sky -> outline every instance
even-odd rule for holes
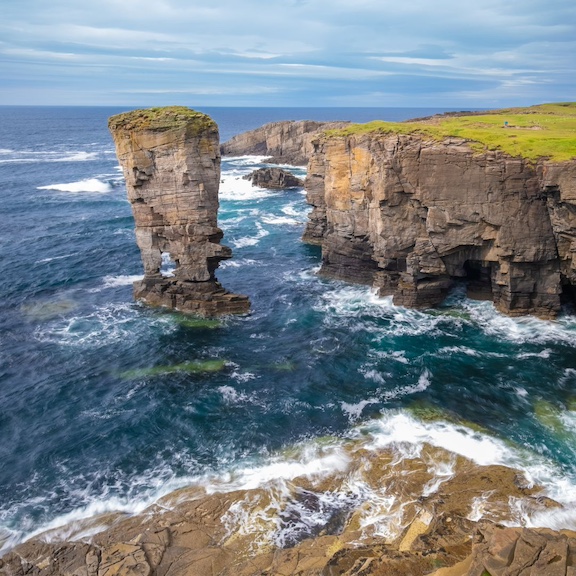
[[[265,106],[456,107],[485,108],[576,100],[576,1],[570,0],[97,0],[0,0],[0,104],[149,106],[182,104],[192,106]]]

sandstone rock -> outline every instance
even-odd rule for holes
[[[320,131],[341,128],[347,125],[347,122],[288,121],[270,123],[256,129],[238,135],[221,145],[221,155],[257,155],[270,156],[269,162],[296,165],[306,165],[313,150],[312,141]]]
[[[304,186],[304,181],[294,175],[289,171],[274,167],[258,169],[243,177],[245,179],[251,181],[253,185],[270,189],[284,189],[300,187]]]
[[[130,574],[166,576],[182,576],[341,575],[353,576],[404,575],[423,576],[443,567],[438,575],[465,576],[473,566],[479,576],[490,566],[496,576],[502,566],[531,566],[531,575],[554,574],[557,567],[571,568],[576,545],[571,533],[503,528],[488,522],[479,523],[469,518],[475,499],[484,501],[485,516],[496,522],[510,519],[510,499],[522,500],[523,510],[541,511],[544,507],[535,496],[537,488],[527,488],[519,472],[499,466],[478,466],[463,457],[457,457],[440,448],[424,446],[419,456],[398,461],[393,451],[366,452],[361,442],[348,445],[350,460],[349,469],[324,477],[304,476],[278,487],[273,487],[208,494],[199,487],[179,490],[137,516],[102,516],[92,526],[108,524],[109,528],[92,536],[89,542],[59,542],[55,529],[18,546],[0,560],[0,576],[108,576]],[[353,512],[341,515],[337,523],[333,515],[325,514],[325,525],[314,528],[315,537],[303,530],[290,539],[277,540],[278,530],[288,527],[296,528],[303,522],[293,506],[296,501],[305,515],[321,513],[319,495],[329,499],[336,492],[348,498],[351,477],[387,496],[380,502],[349,499]],[[438,462],[450,461],[454,474],[430,489],[439,479],[433,475]],[[358,519],[362,516],[387,523],[386,536]],[[397,518],[397,527],[385,517]],[[77,534],[87,533],[76,525]]]
[[[373,285],[384,295],[392,294],[396,304],[412,307],[433,307],[440,303],[457,280],[467,278],[471,295],[492,299],[499,310],[512,315],[533,314],[550,319],[559,312],[562,295],[570,294],[576,280],[576,162],[552,163],[542,159],[535,164],[497,151],[475,152],[464,140],[452,138],[443,142],[428,140],[418,135],[368,133],[361,135],[333,136],[316,139],[309,165],[306,186],[308,201],[313,207],[303,239],[307,242],[321,245],[323,250],[321,275]]]
[[[136,239],[141,252],[145,275],[143,280],[134,284],[135,297],[155,306],[161,306],[206,316],[248,312],[249,302],[247,297],[228,293],[217,281],[214,274],[220,260],[231,258],[231,250],[219,243],[223,235],[217,225],[218,193],[220,174],[220,160],[217,125],[207,116],[183,107],[173,107],[131,111],[110,118],[109,125],[116,147],[117,156],[124,172],[129,200],[132,206],[136,227]],[[163,253],[167,253],[177,266],[173,278],[163,276],[160,271]]]

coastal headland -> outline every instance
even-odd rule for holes
[[[536,576],[575,575],[576,532],[541,527],[551,517],[563,518],[564,507],[519,469],[502,465],[488,464],[428,442],[418,444],[400,441],[383,447],[367,432],[348,439],[325,438],[284,456],[285,469],[256,470],[254,475],[207,479],[164,497],[139,514],[107,513],[47,531],[15,547],[0,560],[0,575],[84,576],[145,575],[332,575]],[[564,104],[478,114],[451,115],[398,124],[376,122],[327,130],[316,128],[304,137],[312,144],[306,187],[313,208],[303,241],[322,245],[322,275],[372,285],[404,306],[424,307],[437,305],[456,282],[465,281],[472,296],[492,299],[503,313],[555,317],[563,301],[573,301],[576,263],[576,105]],[[216,127],[211,120],[192,111],[171,108],[116,115],[110,122],[126,179],[146,275],[135,293],[149,303],[206,315],[247,311],[247,298],[227,294],[213,277],[217,262],[232,255],[219,242],[222,235],[216,224],[219,157]],[[444,423],[442,429],[465,443],[474,442],[474,426],[464,422]],[[174,278],[161,275],[162,253],[168,253],[178,264]],[[409,422],[409,430],[436,416],[423,410]],[[201,150],[194,158],[189,149]]]

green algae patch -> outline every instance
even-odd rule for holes
[[[113,131],[119,130],[134,131],[164,131],[176,129],[185,129],[190,133],[194,134],[217,128],[215,121],[205,114],[183,106],[169,106],[135,110],[123,113],[110,117],[108,121],[109,129]]]
[[[567,430],[561,416],[561,410],[549,402],[543,400],[539,400],[534,405],[534,414],[539,423],[553,432],[555,436],[561,440],[566,440],[574,435],[568,430]]]
[[[480,152],[498,150],[512,156],[518,156],[533,161],[544,158],[554,161],[568,161],[576,158],[576,103],[557,103],[521,108],[511,108],[479,113],[464,113],[441,115],[415,121],[397,122],[374,121],[364,124],[353,124],[345,128],[326,132],[326,137],[359,136],[366,134],[395,134],[418,135],[425,139],[436,141],[442,141],[448,138],[461,138],[468,142],[473,151]]]
[[[171,316],[177,324],[185,328],[196,329],[213,329],[218,328],[222,326],[222,324],[219,320],[201,317],[181,315],[179,314],[175,314]]]
[[[226,366],[228,361],[220,359],[211,360],[187,362],[174,365],[157,366],[149,368],[137,369],[127,371],[120,374],[121,379],[129,380],[178,373],[186,373],[197,374],[221,372]]]
[[[28,318],[34,321],[45,321],[60,317],[69,313],[78,307],[78,303],[72,300],[64,299],[63,300],[47,301],[38,302],[22,305],[21,310]]]

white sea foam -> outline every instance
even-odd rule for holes
[[[235,166],[247,166],[252,168],[259,164],[263,163],[268,157],[266,156],[247,155],[245,156],[226,156],[222,158],[222,162],[228,164]]]
[[[255,236],[249,236],[231,240],[230,242],[234,247],[239,248],[257,245],[261,239],[269,235],[271,233],[263,228],[261,224],[257,222],[256,224],[257,232]]]
[[[463,300],[460,305],[469,313],[472,320],[488,335],[495,338],[515,343],[546,344],[554,342],[568,344],[576,347],[576,318],[572,316],[564,316],[555,321],[542,320],[532,316],[516,317],[510,317],[499,313],[491,302],[483,301]]]
[[[108,345],[115,342],[137,338],[139,333],[143,330],[154,328],[159,329],[165,334],[176,329],[175,324],[170,322],[168,318],[157,317],[144,323],[141,317],[131,305],[125,304],[110,304],[80,316],[67,317],[43,324],[35,330],[34,337],[41,342],[49,342],[65,346],[84,347],[98,347]]]
[[[347,403],[345,402],[341,402],[341,405],[343,412],[347,413],[350,421],[353,422],[360,418],[365,407],[369,405],[378,403],[380,399],[376,398],[370,398],[359,402],[354,404]]]
[[[281,216],[267,215],[262,217],[262,221],[267,224],[276,225],[300,225],[304,221],[292,218],[285,216]]]
[[[59,150],[42,150],[38,151],[26,149],[24,150],[15,150],[3,149],[2,158],[0,158],[0,163],[34,163],[57,162],[81,162],[94,160],[98,158],[100,152],[90,152],[79,150],[71,150],[67,151]]]
[[[262,262],[257,261],[252,259],[231,259],[219,263],[219,268],[239,268],[245,266],[255,266],[262,265]]]
[[[272,196],[273,192],[254,186],[250,181],[242,179],[242,175],[236,174],[231,174],[223,173],[221,179],[219,191],[219,196],[220,200],[231,201],[244,202],[252,200],[258,200]]]
[[[144,277],[140,274],[141,275],[130,275],[108,276],[104,277],[103,282],[103,288],[110,288],[122,286],[130,286],[136,281],[140,280]]]
[[[39,190],[52,190],[76,193],[84,192],[101,193],[106,193],[112,191],[112,185],[108,182],[104,182],[95,178],[91,178],[75,182],[59,184],[54,184],[38,187]]]

